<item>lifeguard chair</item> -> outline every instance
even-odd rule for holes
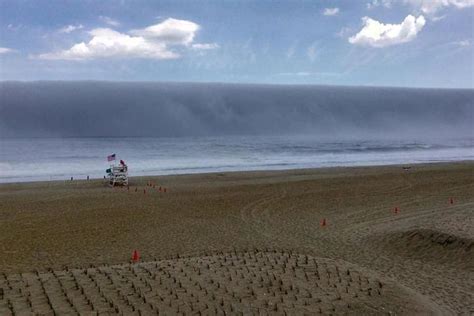
[[[110,168],[106,169],[106,171],[108,178],[109,185],[113,187],[116,186],[127,186],[128,184],[128,167],[123,160],[120,160],[120,164],[118,166],[112,165],[111,164]]]

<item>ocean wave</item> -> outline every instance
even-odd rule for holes
[[[433,142],[408,140],[400,141],[367,140],[326,142],[298,137],[262,137],[222,137],[216,138],[200,137],[172,139],[144,138],[130,138],[110,143],[107,138],[61,139],[42,139],[18,140],[12,139],[3,143],[0,153],[0,182],[6,182],[68,179],[72,176],[76,178],[95,177],[101,179],[110,163],[105,160],[108,154],[116,153],[118,159],[124,159],[129,166],[130,175],[151,175],[230,171],[263,170],[324,167],[333,166],[378,165],[444,161],[474,160],[474,146],[471,138]]]

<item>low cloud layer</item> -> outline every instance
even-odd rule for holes
[[[214,43],[194,43],[195,35],[201,27],[197,24],[190,21],[168,18],[163,22],[140,29],[132,30],[127,33],[119,32],[110,28],[98,28],[94,29],[89,32],[91,39],[87,42],[78,43],[74,45],[69,49],[41,54],[37,57],[41,59],[56,60],[60,59],[67,60],[83,60],[101,58],[137,58],[160,59],[172,59],[180,57],[179,49],[184,49],[188,48],[205,50],[217,48],[219,46]],[[72,31],[72,28],[66,29]]]
[[[425,18],[421,14],[418,18],[412,15],[408,15],[400,24],[385,24],[383,23],[368,17],[364,17],[362,20],[364,25],[362,29],[356,34],[348,39],[351,44],[371,46],[374,47],[383,47],[405,43],[411,41],[416,38],[417,34],[422,30],[426,22]]]
[[[402,137],[445,136],[451,135],[464,137],[472,134],[472,118],[474,114],[474,90],[462,90],[334,87],[322,86],[302,86],[168,83],[82,82],[4,82],[0,84],[0,135],[5,137],[72,136],[191,136],[304,134],[308,135],[354,137],[358,135],[369,135]],[[305,76],[310,74],[302,72],[297,75]]]

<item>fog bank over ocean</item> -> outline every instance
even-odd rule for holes
[[[381,137],[400,138],[452,138],[473,136],[474,101],[474,90],[350,87],[197,83],[96,82],[92,81],[76,82],[4,82],[0,83],[0,137],[79,137],[112,136],[165,137],[247,135],[306,135],[325,138]]]

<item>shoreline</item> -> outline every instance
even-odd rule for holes
[[[347,165],[333,166],[301,168],[275,169],[236,170],[224,171],[196,172],[184,173],[162,174],[139,175],[135,176],[129,176],[129,180],[148,178],[154,179],[160,177],[158,178],[200,175],[228,174],[247,173],[251,174],[254,173],[271,173],[301,171],[313,172],[320,170],[354,169],[365,168],[378,168],[403,167],[405,166],[410,167],[414,166],[418,167],[435,166],[437,165],[442,166],[454,164],[474,164],[474,160],[457,160],[453,161],[444,161],[422,162],[415,163],[393,164],[367,165]],[[70,178],[61,179],[45,180],[20,181],[4,182],[0,182],[0,187],[3,186],[23,184],[57,183],[72,183],[92,181],[96,182],[105,179],[97,177],[90,177],[90,181],[84,178],[74,178],[71,182]]]

